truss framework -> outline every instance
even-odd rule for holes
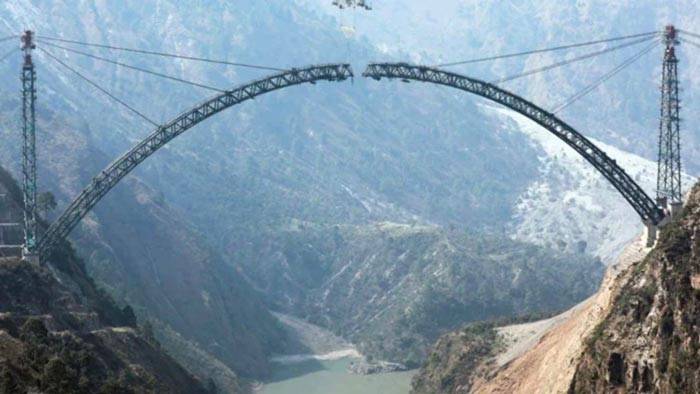
[[[657,191],[657,202],[663,205],[682,203],[681,178],[680,137],[680,105],[677,68],[678,60],[675,54],[675,46],[678,42],[676,36],[676,29],[672,26],[667,26],[665,33],[665,48],[663,66],[661,90],[661,104],[659,130],[658,154]]]
[[[67,208],[56,221],[52,223],[38,244],[38,251],[42,259],[47,258],[52,248],[70,233],[79,222],[113,187],[142,162],[173,139],[208,118],[235,105],[273,91],[305,83],[314,83],[318,81],[343,81],[353,77],[352,69],[349,64],[324,64],[289,70],[245,84],[209,99],[187,110],[165,124],[159,127],[151,134],[100,172]]]
[[[656,225],[660,223],[665,216],[664,212],[618,164],[589,140],[555,115],[524,99],[517,95],[500,88],[496,85],[455,73],[429,67],[402,63],[370,63],[362,76],[379,80],[383,78],[396,78],[406,81],[414,80],[453,87],[485,98],[503,105],[533,120],[570,146],[601,173],[627,201],[639,215],[645,223]]]
[[[37,244],[37,221],[36,217],[37,203],[37,178],[36,155],[36,119],[35,112],[36,90],[35,86],[36,80],[36,75],[31,53],[34,48],[33,37],[33,32],[27,30],[22,37],[22,48],[24,52],[24,61],[21,72],[22,94],[22,135],[23,139],[22,154],[22,170],[23,180],[22,184],[24,212],[24,255],[33,255]]]

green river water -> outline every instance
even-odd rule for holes
[[[409,392],[411,378],[417,371],[412,371],[365,375],[350,374],[346,369],[352,361],[351,357],[337,360],[321,361],[309,361],[286,364],[275,364],[272,379],[262,387],[260,393],[267,394],[354,394],[358,393],[405,394]]]

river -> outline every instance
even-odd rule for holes
[[[276,356],[271,358],[273,370],[271,378],[262,385],[257,386],[256,394],[314,394],[318,393],[329,394],[353,394],[357,393],[408,394],[410,387],[410,381],[416,371],[410,371],[364,375],[349,373],[348,366],[353,362],[361,360],[362,356],[351,343],[325,329],[295,317],[278,313],[272,313],[287,331],[289,337],[296,340],[298,347],[286,350],[285,354]]]
[[[272,378],[263,385],[259,393],[268,394],[353,394],[358,393],[405,394],[409,392],[411,379],[416,371],[411,371],[363,375],[353,374],[347,371],[347,368],[354,359],[349,357],[333,360],[311,360],[289,363],[274,363]]]

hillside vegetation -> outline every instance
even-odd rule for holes
[[[147,392],[202,393],[208,392],[201,383],[161,349],[148,326],[138,326],[136,317],[130,306],[120,307],[102,290],[97,287],[69,244],[61,243],[50,257],[51,264],[39,266],[24,262],[13,256],[0,257],[0,393],[38,392],[53,393],[141,393]],[[0,209],[1,217],[16,217],[21,211],[17,186],[4,169],[0,169],[0,192],[9,195]]]
[[[593,292],[602,275],[603,267],[598,260],[581,256],[563,254],[499,237],[444,230],[438,227],[383,222],[365,226],[326,226],[295,222],[282,229],[276,229],[237,251],[239,260],[248,262],[245,268],[249,278],[274,309],[306,318],[312,322],[331,329],[359,346],[361,351],[371,356],[416,366],[422,362],[430,345],[439,335],[469,322],[492,318],[560,310],[569,307]]]

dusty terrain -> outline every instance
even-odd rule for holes
[[[550,319],[524,324],[502,327],[497,330],[506,338],[507,345],[496,357],[496,369],[490,378],[476,380],[471,392],[482,393],[566,393],[572,380],[585,339],[588,335],[608,312],[614,292],[621,287],[625,280],[620,274],[627,267],[633,263],[641,260],[650,251],[640,237],[623,251],[616,263],[610,266],[598,292],[583,302],[563,313]]]

